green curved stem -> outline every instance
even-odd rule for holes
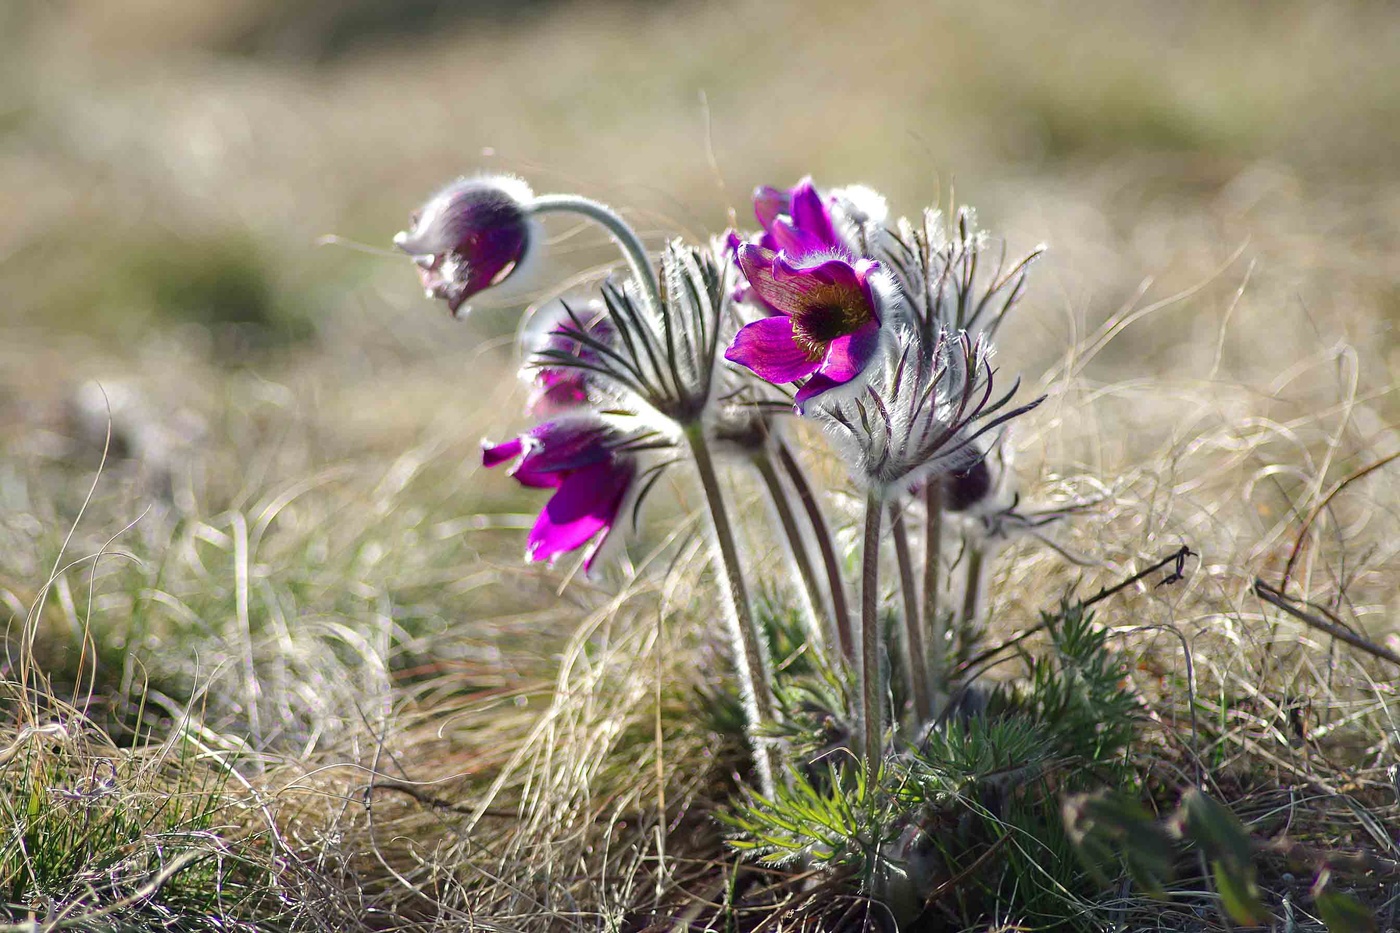
[[[730,626],[738,670],[742,697],[746,710],[757,775],[762,793],[771,798],[774,788],[773,768],[768,748],[757,734],[757,726],[774,721],[775,713],[766,646],[753,614],[742,572],[735,539],[725,507],[712,457],[700,425],[691,425],[685,432],[701,482],[710,516],[714,543],[720,566],[719,579],[730,610],[724,614]]]
[[[883,735],[883,707],[880,680],[878,594],[879,542],[884,504],[879,492],[871,491],[867,497],[862,559],[861,616],[860,710],[862,729],[862,763],[869,775],[877,775],[882,755]]]
[[[958,631],[957,660],[963,661],[970,657],[973,644],[980,634],[979,621],[984,554],[981,546],[969,541],[967,548],[966,584]]]
[[[629,264],[633,275],[645,291],[652,308],[656,313],[661,313],[663,306],[661,300],[659,283],[652,262],[638,234],[618,213],[603,203],[577,195],[567,194],[547,194],[535,198],[529,205],[530,212],[536,214],[555,212],[579,214],[603,226],[619,246]]]

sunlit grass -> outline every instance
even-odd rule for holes
[[[779,6],[743,21],[721,6],[562,6],[520,28],[442,30],[309,66],[276,52],[279,22],[258,3],[173,17],[158,2],[118,17],[93,4],[54,14],[20,3],[0,33],[33,39],[13,55],[0,111],[0,193],[13,208],[0,239],[6,322],[0,325],[0,592],[8,628],[0,750],[0,897],[10,920],[91,928],[262,923],[265,928],[464,930],[478,923],[541,929],[790,919],[816,889],[846,912],[843,890],[740,864],[715,816],[738,795],[744,745],[693,514],[699,497],[682,481],[621,566],[599,580],[520,564],[526,500],[476,468],[478,435],[507,436],[520,399],[502,346],[525,292],[456,327],[421,300],[408,264],[315,242],[330,232],[384,247],[424,189],[481,164],[521,171],[543,189],[582,179],[657,231],[720,229],[752,185],[814,172],[825,182],[876,181],[908,205],[952,188],[1022,243],[1049,241],[1043,284],[1003,342],[1005,367],[1040,374],[1051,399],[1017,428],[1018,472],[1033,503],[1094,502],[1054,531],[1067,557],[1024,538],[996,556],[987,592],[992,646],[1023,631],[1064,599],[1110,586],[1185,543],[1201,555],[1175,585],[1144,580],[1095,608],[1146,720],[1127,767],[1165,813],[1197,777],[1262,837],[1393,859],[1396,671],[1266,605],[1252,593],[1256,576],[1276,583],[1295,549],[1294,590],[1383,646],[1394,644],[1398,474],[1393,466],[1344,482],[1394,452],[1397,244],[1395,18],[1365,5],[1244,12],[988,8]],[[1027,857],[978,865],[980,891],[1022,883],[1040,912],[1071,904],[1129,924],[1223,926],[1199,878],[1159,905],[1128,889],[1056,899]],[[1266,897],[1307,912],[1310,870],[1275,852],[1260,861]],[[554,255],[574,269],[599,261],[601,240],[559,227]],[[107,408],[78,412],[79,386],[94,379],[110,390],[113,440],[100,474]],[[781,547],[751,529],[755,574],[782,581]],[[839,502],[854,501],[814,435],[805,454]],[[154,15],[181,55],[142,57]],[[758,491],[739,472],[727,478],[745,508],[757,508]],[[1385,907],[1375,878],[1356,875],[1364,900]],[[857,533],[854,505],[835,517],[848,543]],[[1025,677],[1023,658],[995,668],[998,681]],[[208,52],[256,34],[234,60]],[[799,596],[773,581],[773,602]]]

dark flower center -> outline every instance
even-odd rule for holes
[[[813,361],[823,357],[830,342],[837,338],[853,334],[872,319],[872,314],[866,303],[843,290],[831,289],[832,294],[822,296],[800,312],[792,316],[793,337]]]

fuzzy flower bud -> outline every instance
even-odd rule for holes
[[[994,375],[989,344],[964,332],[936,334],[934,346],[925,346],[916,331],[898,330],[892,345],[875,373],[863,381],[860,392],[814,404],[812,413],[827,423],[854,475],[872,489],[908,488],[931,478],[959,471],[974,471],[983,454],[975,442],[1007,421],[1037,406],[1043,397],[1010,410],[1006,409],[1019,386],[1019,379],[1006,394],[994,398]]]
[[[414,258],[428,297],[445,301],[454,317],[461,316],[464,304],[474,295],[507,279],[529,254],[534,233],[529,207],[534,195],[523,181],[507,176],[460,178],[439,191],[413,217],[413,227],[396,235],[393,243]]]

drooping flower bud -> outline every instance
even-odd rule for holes
[[[482,463],[487,469],[514,460],[510,473],[523,487],[555,489],[528,536],[526,558],[532,561],[553,561],[565,553],[591,544],[584,561],[585,570],[590,569],[629,500],[635,500],[644,493],[638,490],[639,452],[670,446],[653,432],[629,432],[617,429],[589,412],[543,423],[516,438],[499,444],[483,443]]]
[[[969,511],[987,499],[994,492],[994,483],[991,470],[986,461],[985,456],[981,456],[970,466],[965,469],[951,471],[943,480],[943,503],[946,510],[953,513],[961,513]]]
[[[444,300],[454,317],[461,316],[463,306],[473,295],[501,283],[517,270],[530,252],[534,231],[529,208],[534,195],[523,181],[507,176],[460,178],[439,191],[413,217],[412,229],[396,234],[394,244],[414,258],[428,297]]]

